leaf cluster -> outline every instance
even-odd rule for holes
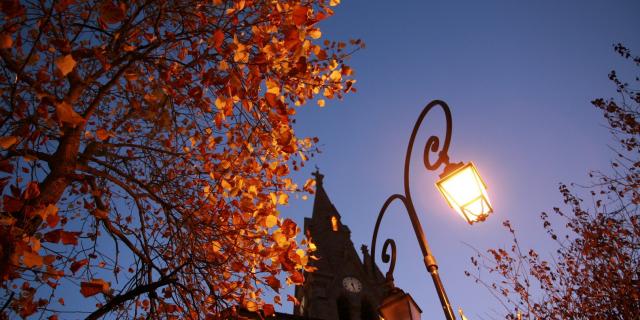
[[[323,40],[318,23],[331,16],[338,0],[288,1],[241,0],[237,1],[125,1],[103,0],[26,1],[10,0],[0,4],[0,188],[2,195],[0,218],[0,314],[65,318],[79,307],[91,320],[110,313],[114,318],[214,318],[233,304],[272,314],[274,305],[261,299],[266,287],[278,291],[281,278],[289,284],[301,283],[309,256],[307,240],[297,243],[298,226],[291,220],[279,217],[278,206],[287,205],[290,193],[313,189],[311,182],[300,188],[288,175],[299,168],[316,152],[316,138],[298,137],[293,128],[297,108],[319,97],[318,104],[324,107],[326,99],[337,99],[354,90],[353,71],[345,62],[353,52],[365,45],[357,39],[348,44]],[[73,290],[94,302],[68,308],[60,292]]]

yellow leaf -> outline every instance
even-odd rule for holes
[[[72,109],[71,105],[66,102],[67,101],[62,101],[56,105],[56,113],[60,121],[71,126],[71,127],[75,127],[80,124],[84,123],[84,118],[77,113]]]
[[[3,137],[0,137],[0,147],[4,148],[2,149],[7,149],[14,145],[17,141],[17,138],[14,136],[7,136]]]
[[[319,39],[322,35],[321,31],[319,29],[315,28],[314,29],[310,29],[308,33],[311,38],[315,39]]]
[[[221,180],[221,184],[224,189],[227,190],[231,190],[231,185],[225,180]]]
[[[57,67],[61,72],[63,76],[65,76],[73,70],[76,64],[76,62],[73,58],[71,54],[66,54],[68,55],[55,59],[55,63]]]
[[[288,198],[290,197],[286,194],[281,194],[279,198],[278,204],[279,203],[280,205],[284,205],[288,203]]]
[[[267,91],[268,93],[272,93],[276,95],[279,95],[280,93],[280,88],[278,84],[278,83],[270,79],[267,79],[266,81]]]
[[[330,0],[330,6],[338,6],[336,5],[340,4],[340,0]]]
[[[335,70],[330,74],[329,79],[335,82],[337,82],[341,80],[341,72],[337,70]]]
[[[277,217],[274,215],[269,215],[265,220],[265,225],[267,228],[271,228],[277,224]]]
[[[274,205],[277,204],[277,195],[274,193],[270,193],[270,198],[272,202]]]
[[[273,233],[272,237],[279,247],[283,247],[287,246],[289,242],[288,241],[287,237],[280,232],[278,231],[277,231]]]
[[[214,240],[211,244],[212,246],[213,251],[216,253],[220,253],[221,251],[222,246],[221,246],[220,242]]]
[[[319,99],[318,98],[317,103],[320,107],[324,107],[325,105],[325,100],[323,99]]]
[[[234,56],[234,61],[237,62],[244,63],[248,62],[249,56],[248,52],[245,45],[241,44],[240,42],[236,42],[237,48],[235,51]]]
[[[254,312],[258,311],[258,306],[255,302],[251,301],[248,301],[246,304],[247,311]]]
[[[228,102],[226,101],[228,100],[223,97],[217,97],[215,103],[216,107],[220,110],[225,110],[227,107]]]
[[[38,266],[41,266],[43,262],[43,258],[37,253],[31,252],[29,251],[25,251],[23,255],[23,262],[26,267],[30,268]]]

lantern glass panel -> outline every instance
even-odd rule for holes
[[[450,207],[451,207],[470,223],[484,220],[493,210],[486,190],[486,186],[479,175],[477,170],[473,163],[469,163],[443,176],[436,184],[438,188],[445,198]]]

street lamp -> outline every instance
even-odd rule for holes
[[[412,200],[409,185],[409,172],[411,155],[417,132],[423,120],[429,111],[438,105],[444,112],[446,120],[446,133],[444,142],[440,150],[440,142],[437,136],[428,137],[423,154],[423,161],[426,169],[434,171],[444,164],[444,169],[436,185],[449,205],[469,223],[484,221],[493,210],[490,203],[485,184],[479,175],[476,167],[471,163],[450,163],[448,153],[452,129],[451,113],[447,104],[439,100],[433,100],[422,111],[417,120],[411,135],[405,158],[404,173],[404,195],[398,194],[391,195],[385,202],[377,218],[371,245],[372,255],[375,259],[376,242],[380,224],[388,206],[395,200],[400,200],[405,207],[410,219],[422,253],[426,269],[430,273],[440,300],[446,319],[451,320],[456,319],[438,272],[438,266],[426,239]],[[396,248],[394,240],[386,238],[382,251],[382,261],[390,264],[385,277],[391,293],[384,299],[378,310],[381,316],[386,320],[411,320],[420,319],[420,309],[410,296],[393,285],[393,273],[396,257]],[[430,153],[439,153],[436,161],[432,163],[429,159]],[[391,254],[388,253],[390,247]]]

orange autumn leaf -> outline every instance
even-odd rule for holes
[[[0,36],[0,49],[6,49],[11,48],[13,44],[13,40],[10,35],[9,35],[5,33],[1,33]]]
[[[257,304],[253,301],[248,301],[245,306],[247,310],[251,312],[255,312],[258,311],[259,308]]]
[[[18,141],[17,137],[13,136],[3,136],[5,137],[0,137],[0,147],[4,149],[8,149],[12,146]]]
[[[62,74],[64,77],[68,74],[73,70],[76,65],[76,62],[70,53],[66,55],[55,59],[55,64],[58,69]]]
[[[26,267],[30,268],[42,266],[43,262],[43,258],[37,252],[25,251],[23,254],[23,263]]]
[[[307,256],[297,255],[299,227],[281,221],[278,210],[299,188],[290,173],[303,167],[314,152],[317,141],[307,140],[293,132],[297,107],[317,101],[327,87],[338,100],[351,79],[344,71],[339,82],[329,79],[333,70],[344,70],[353,50],[338,42],[312,40],[323,35],[315,24],[333,14],[328,1],[287,2],[271,1],[152,1],[144,5],[122,0],[106,0],[88,3],[75,0],[61,0],[45,7],[12,0],[1,4],[0,41],[3,62],[19,64],[20,68],[6,68],[3,78],[10,79],[14,103],[7,105],[0,146],[7,159],[0,160],[2,205],[6,215],[0,218],[0,239],[10,234],[9,245],[18,249],[11,259],[0,257],[0,286],[9,286],[30,279],[20,295],[32,299],[20,304],[24,309],[5,308],[10,319],[35,312],[42,318],[74,308],[54,302],[59,298],[40,300],[54,287],[67,293],[85,275],[81,293],[92,298],[75,303],[104,303],[105,284],[92,278],[132,280],[146,270],[156,270],[141,286],[169,274],[180,275],[202,268],[183,289],[168,284],[154,301],[140,296],[139,307],[158,312],[185,312],[184,318],[205,318],[207,310],[218,310],[222,301],[205,297],[187,298],[197,292],[214,291],[229,298],[229,305],[242,305],[251,300],[263,315],[272,313],[263,293],[270,287],[278,290],[294,269],[303,270]],[[27,250],[26,262],[37,268],[39,258],[33,254],[41,244],[42,261],[37,278],[22,263]],[[113,310],[126,318],[134,317],[137,307],[132,299],[130,309],[118,305]],[[133,263],[118,263],[119,256],[150,256]],[[40,25],[31,17],[46,17],[47,25]],[[197,245],[171,239],[193,239]]]
[[[103,128],[101,128],[96,131],[96,136],[99,140],[103,141],[109,138],[109,132],[105,129]]]
[[[56,114],[60,120],[62,122],[72,127],[75,127],[84,123],[85,122],[84,118],[74,111],[71,105],[65,101],[56,104]]]
[[[81,282],[81,286],[80,290],[81,294],[85,297],[89,297],[101,293],[108,293],[110,288],[110,284],[102,279],[97,278],[92,280],[89,282]]]

